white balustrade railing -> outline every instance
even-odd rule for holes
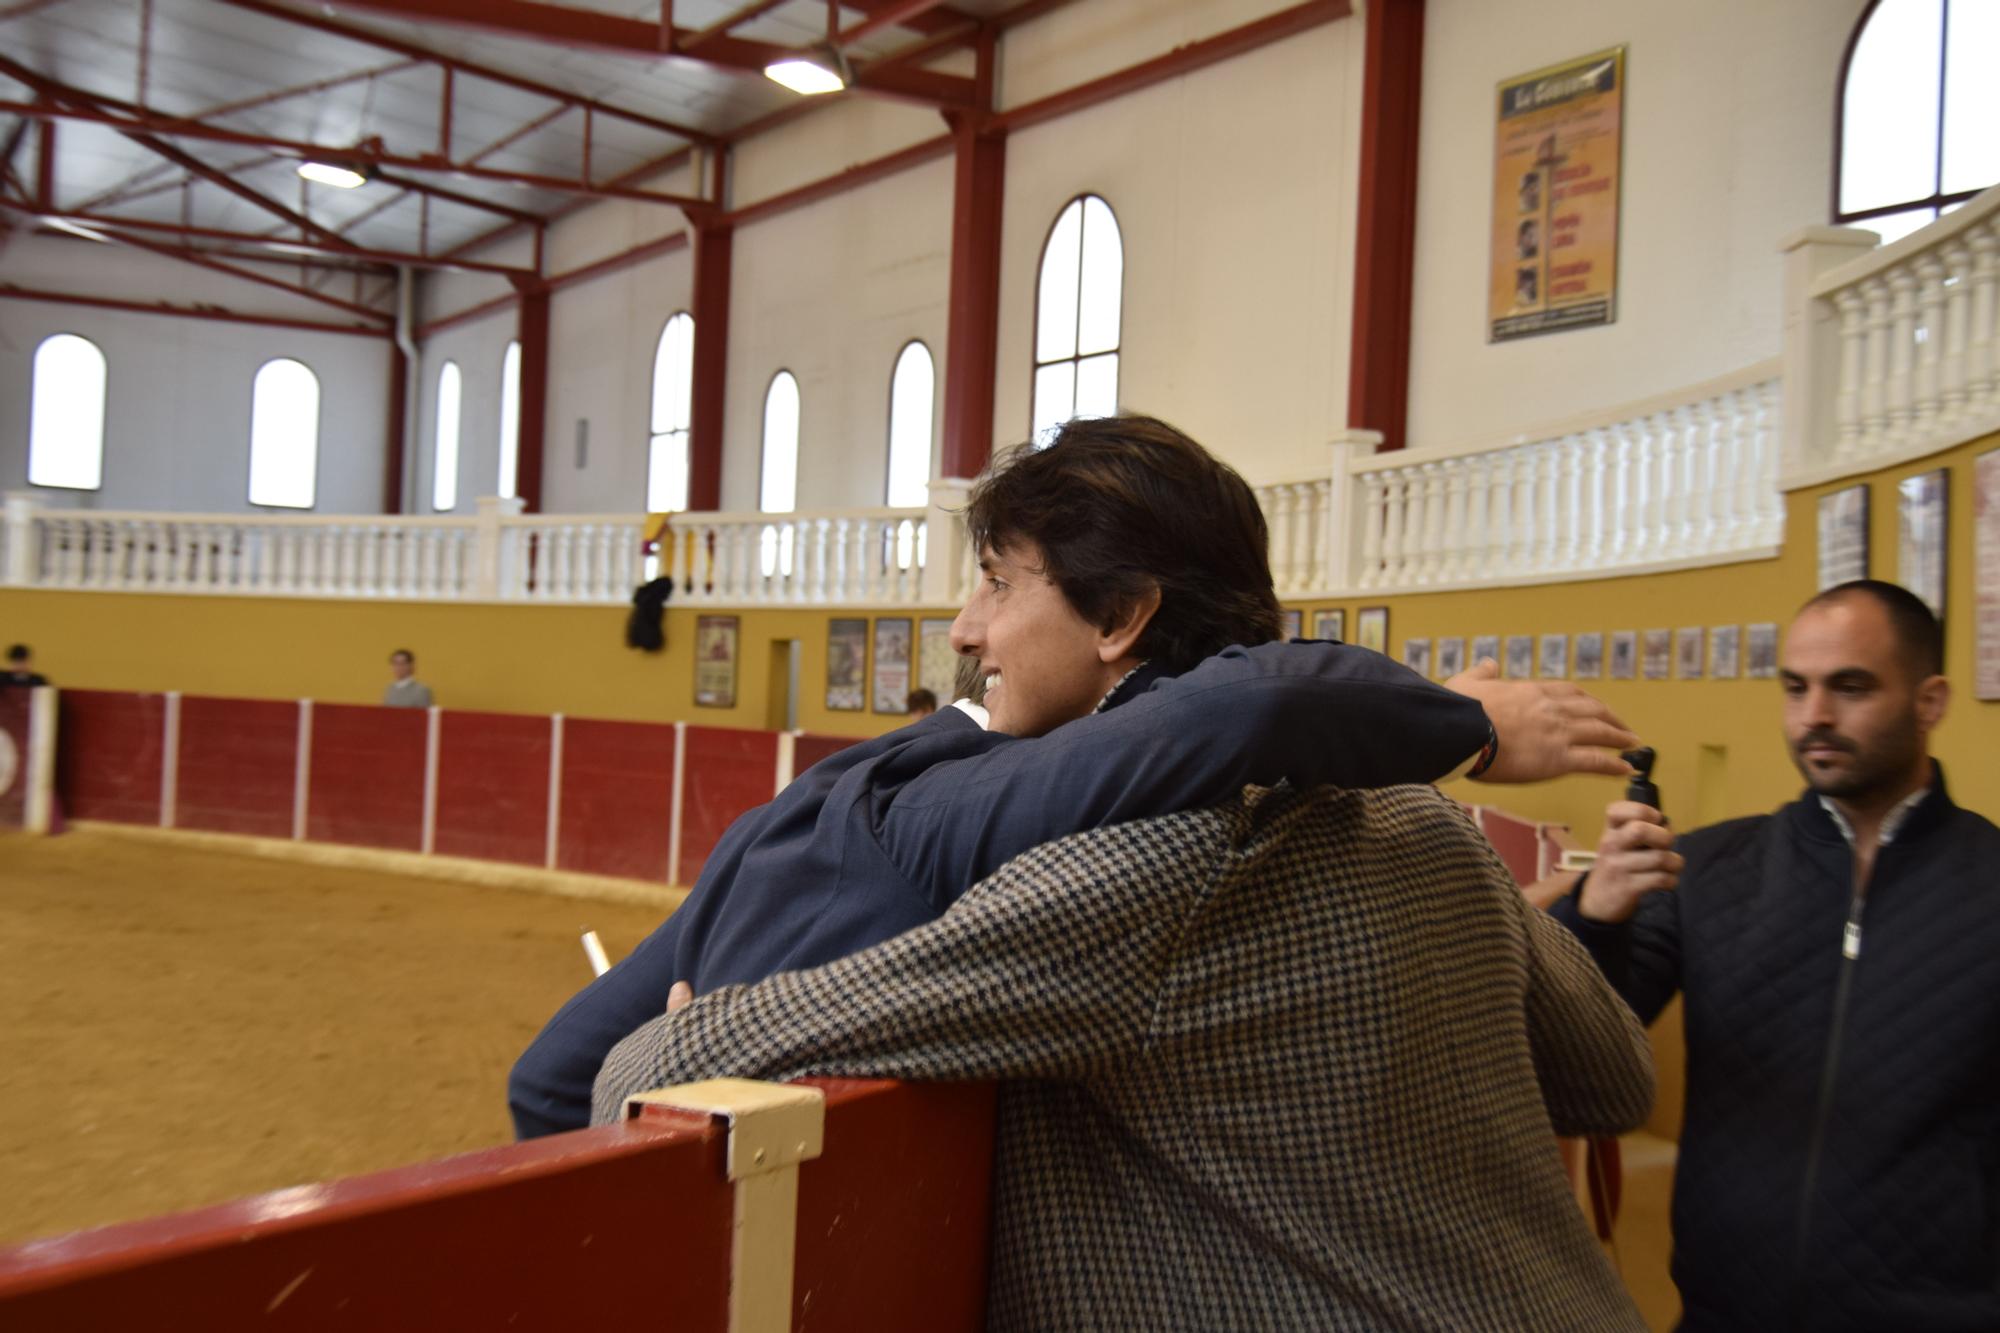
[[[924,603],[924,574],[928,559],[929,515],[926,510],[886,508],[782,514],[750,513],[693,513],[677,516],[661,554],[661,572],[673,578],[678,602],[700,605],[914,605]]]
[[[1918,457],[2000,428],[2000,186],[1994,186],[1917,232],[1879,249],[1865,229],[1811,228],[1788,241],[1787,396],[1795,417],[1787,440],[1786,484],[1802,485]]]

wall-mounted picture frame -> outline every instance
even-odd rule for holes
[[[1973,464],[1975,667],[1974,675],[1975,697],[1983,701],[2000,700],[2000,448],[1978,455]]]
[[[1465,668],[1465,639],[1461,636],[1438,638],[1436,649],[1437,678],[1441,680],[1448,680],[1460,674]]]
[[[1818,586],[1821,591],[1845,582],[1868,577],[1870,564],[1869,534],[1870,488],[1864,483],[1821,496],[1817,513],[1818,561]]]
[[[1537,673],[1540,677],[1550,679],[1566,679],[1569,674],[1569,636],[1562,634],[1542,634],[1539,639]]]
[[[1426,677],[1430,676],[1431,658],[1431,640],[1427,638],[1411,638],[1404,640],[1402,660],[1405,666],[1420,675]]]
[[[1680,627],[1676,632],[1676,658],[1678,679],[1686,680],[1696,680],[1704,677],[1704,665],[1705,631],[1701,626]]]
[[[1648,680],[1665,680],[1670,678],[1672,650],[1672,631],[1667,628],[1644,630],[1641,637],[1643,677]]]
[[[1614,680],[1632,680],[1636,678],[1637,649],[1637,631],[1618,631],[1611,635],[1610,678]]]
[[[1942,468],[1902,479],[1898,484],[1898,582],[1925,602],[1941,622],[1945,617],[1947,575],[1949,470]]]
[[[831,711],[864,711],[866,706],[866,663],[868,622],[864,619],[834,618],[828,624],[825,707]]]
[[[1602,677],[1603,667],[1604,635],[1600,632],[1587,632],[1576,635],[1574,670],[1575,678],[1595,680]]]
[[[1313,617],[1313,639],[1334,642],[1345,642],[1345,612],[1343,608],[1317,610]]]
[[[958,656],[952,649],[950,636],[953,619],[948,617],[924,617],[919,620],[917,678],[922,687],[931,691],[941,706],[949,703],[956,697],[955,690]]]
[[[881,617],[874,620],[873,635],[872,707],[877,714],[908,715],[907,695],[912,687],[911,655],[913,623],[909,617]]]
[[[1286,642],[1303,638],[1303,612],[1298,609],[1283,609],[1283,636]]]
[[[1776,678],[1779,646],[1778,626],[1771,622],[1749,624],[1745,630],[1746,675],[1754,680]]]
[[[1386,654],[1388,639],[1389,609],[1385,606],[1361,608],[1357,616],[1357,645]]]
[[[697,619],[695,646],[694,701],[697,707],[732,708],[736,705],[737,670],[739,657],[740,617],[705,615]]]
[[[1506,639],[1506,651],[1503,675],[1510,679],[1528,679],[1533,677],[1535,640],[1533,635],[1509,635]]]
[[[1736,679],[1740,672],[1740,626],[1733,624],[1712,627],[1709,632],[1709,676],[1713,679]]]
[[[1480,661],[1491,660],[1496,666],[1500,666],[1500,636],[1489,634],[1474,636],[1471,643],[1467,667],[1476,666]]]

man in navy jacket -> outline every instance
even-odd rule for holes
[[[1493,780],[1531,780],[1577,771],[1623,774],[1626,766],[1607,750],[1633,740],[1599,704],[1569,685],[1497,681],[1486,666],[1442,690],[1376,653],[1336,644],[1277,643],[1283,622],[1269,572],[1265,524],[1253,493],[1233,471],[1165,423],[1132,417],[1071,422],[1048,450],[1018,450],[975,489],[967,519],[981,552],[981,583],[953,626],[954,649],[978,663],[987,715],[959,706],[821,760],[770,803],[740,817],[719,842],[687,900],[638,950],[563,1006],[514,1067],[509,1102],[523,1138],[588,1124],[592,1082],[610,1047],[663,1010],[676,980],[701,991],[833,961],[937,918],[966,890],[1020,852],[1073,832],[1229,800],[1247,783],[1324,783],[1360,787],[1431,781],[1471,765]]]
[[[1927,742],[1947,706],[1940,625],[1920,600],[1896,585],[1864,579],[1828,590],[1805,605],[1784,641],[1784,735],[1809,790],[1775,814],[1728,822],[1672,839],[1655,809],[1627,801],[1611,806],[1597,862],[1575,894],[1552,909],[1581,939],[1642,1020],[1650,1024],[1677,991],[1683,995],[1688,1077],[1673,1207],[1674,1268],[1687,1330],[1871,1330],[1899,1333],[1970,1333],[2000,1329],[2000,828],[1951,802]]]

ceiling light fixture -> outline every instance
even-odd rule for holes
[[[310,160],[300,161],[296,169],[298,175],[309,181],[341,189],[354,189],[368,182],[369,174],[363,169],[340,164]]]
[[[768,78],[801,95],[820,95],[844,90],[852,81],[852,72],[843,52],[831,43],[822,42],[807,50],[797,52],[767,65],[764,72]]]

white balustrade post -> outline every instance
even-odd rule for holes
[[[513,553],[504,549],[502,519],[519,516],[524,510],[524,500],[519,497],[482,496],[477,498],[474,527],[472,594],[475,600],[499,600],[504,592],[510,597],[518,591],[516,571],[510,567],[516,562],[503,557]]]
[[[1971,233],[1968,239],[1972,254],[1971,283],[1971,330],[1968,342],[1967,368],[1968,406],[1973,407],[2000,400],[2000,226],[1989,220],[1987,225]]]
[[[1887,440],[1892,444],[1904,444],[1912,438],[1915,415],[1915,363],[1917,316],[1917,276],[1911,265],[1901,264],[1887,271],[1887,279],[1891,295],[1889,334],[1889,370],[1887,384]]]
[[[1359,546],[1365,574],[1372,566],[1372,555],[1379,555],[1379,491],[1373,486],[1357,486],[1355,474],[1356,460],[1374,456],[1384,439],[1383,433],[1371,430],[1349,429],[1335,433],[1329,441],[1329,491],[1318,538],[1317,577],[1311,580],[1313,588],[1333,592],[1356,587],[1355,557]]]
[[[1839,325],[1832,305],[1813,296],[1814,282],[1827,271],[1876,247],[1878,236],[1862,229],[1811,226],[1788,235],[1778,247],[1784,257],[1783,418],[1785,430],[1783,456],[1787,472],[1830,459],[1834,446],[1834,400],[1840,389],[1841,350]]]
[[[1942,356],[1944,349],[1945,266],[1941,255],[1934,250],[1919,257],[1915,265],[1918,286],[1917,301],[1922,341],[1914,349],[1916,360],[1914,376],[1912,433],[1916,436],[1925,436],[1938,422],[1942,389]]]
[[[961,572],[966,566],[960,555],[969,548],[970,538],[963,515],[973,481],[961,478],[936,478],[930,482],[926,516],[925,560],[921,576],[920,597],[923,605],[941,608],[962,606],[969,593]]]
[[[1969,299],[1971,295],[1972,257],[1970,248],[1962,238],[1945,249],[1945,265],[1950,284],[1945,290],[1946,306],[1944,316],[1943,346],[1940,353],[1939,416],[1942,421],[1955,421],[1963,412],[1967,401],[1969,336]]]
[[[36,514],[35,493],[25,491],[9,491],[4,495],[4,560],[0,560],[0,580],[5,586],[25,587],[34,584],[33,537]]]

